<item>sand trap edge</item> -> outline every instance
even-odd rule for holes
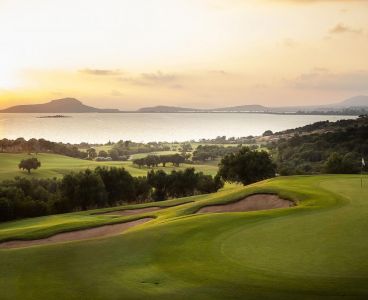
[[[17,240],[7,241],[0,243],[0,249],[6,249],[21,248],[33,246],[54,244],[59,243],[75,241],[79,241],[97,238],[100,238],[118,235],[122,233],[135,226],[137,226],[155,219],[156,218],[151,217],[148,217],[126,222],[122,223],[110,224],[84,229],[59,233],[46,238],[31,240]]]
[[[202,207],[196,211],[196,214],[211,213],[237,212],[245,212],[252,211],[267,210],[281,208],[285,208],[292,207],[296,205],[293,201],[280,198],[278,195],[272,194],[253,194],[237,201],[223,204],[219,204],[209,205]]]
[[[188,201],[188,202],[176,204],[169,206],[152,206],[140,208],[125,209],[121,209],[103,212],[98,212],[91,214],[94,215],[114,215],[125,216],[151,212],[159,211],[161,210],[179,206],[195,202],[193,201]]]

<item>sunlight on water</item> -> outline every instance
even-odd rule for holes
[[[139,142],[160,141],[176,141],[197,140],[203,138],[215,138],[216,136],[239,137],[253,135],[260,135],[267,130],[278,131],[301,126],[324,120],[335,121],[341,119],[355,118],[350,116],[310,116],[233,113],[217,113],[213,114],[207,113],[174,113],[170,114],[158,113],[134,113],[120,113],[118,114],[67,114],[72,118],[37,118],[43,114],[0,114],[0,138],[15,139],[19,137],[30,138],[42,138],[53,141],[76,143],[84,142],[95,143],[105,143],[109,141],[130,140]]]

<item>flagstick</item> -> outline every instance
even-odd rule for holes
[[[361,188],[363,188],[363,167],[365,167],[365,164],[364,157],[362,157],[361,166]]]
[[[363,167],[360,172],[360,188],[363,188]]]
[[[361,188],[363,188],[363,164],[361,167]]]

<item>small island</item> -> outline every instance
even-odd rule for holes
[[[71,116],[59,115],[49,115],[47,116],[40,116],[36,118],[71,118]]]

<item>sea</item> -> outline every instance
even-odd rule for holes
[[[351,119],[356,117],[350,116],[310,115],[293,115],[250,113],[110,113],[65,114],[66,118],[40,118],[51,114],[34,114],[0,114],[0,138],[15,139],[21,137],[26,139],[35,138],[43,138],[51,141],[77,144],[81,142],[96,143],[116,142],[120,140],[130,140],[136,142],[156,142],[160,141],[175,142],[215,138],[218,136],[235,137],[257,136],[268,130],[275,132],[298,127],[320,121],[328,120],[332,122],[342,119]]]

